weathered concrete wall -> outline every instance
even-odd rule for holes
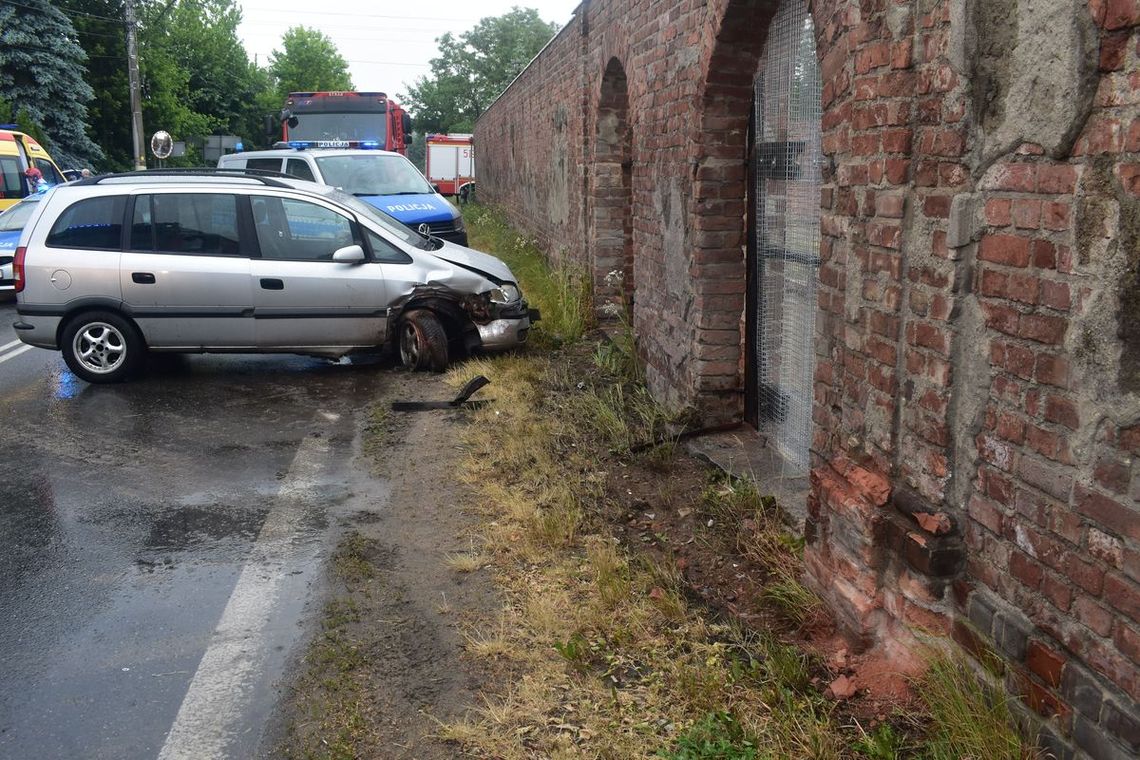
[[[1140,318],[1140,4],[1136,0],[816,0],[810,4],[824,84],[822,230],[808,553],[809,577],[854,634],[868,644],[906,640],[914,627],[946,632],[969,650],[986,641],[1006,658],[1008,686],[1043,723],[1043,736],[1062,756],[1131,757],[1140,749]],[[600,270],[615,261],[608,247],[622,216],[596,210],[616,196],[609,105],[600,108],[605,71],[616,59],[627,84],[634,318],[654,392],[666,402],[693,406],[709,420],[740,418],[748,368],[743,357],[748,126],[753,81],[776,1],[656,2],[597,0],[582,5],[576,18],[477,124],[482,196],[502,205],[556,254],[591,269],[601,297],[608,297]]]

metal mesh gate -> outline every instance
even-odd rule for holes
[[[814,335],[820,239],[821,84],[811,18],[803,0],[784,0],[770,26],[764,53],[755,82],[753,135],[754,219],[754,280],[750,285],[755,289],[754,370],[758,423],[792,471],[787,474],[802,474],[808,468],[814,371]]]

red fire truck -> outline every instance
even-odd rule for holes
[[[475,179],[475,161],[472,134],[428,134],[426,140],[426,149],[425,172],[429,182],[436,186],[441,194],[459,196],[461,200],[467,200],[473,191]]]
[[[295,92],[288,95],[280,115],[283,142],[300,141],[370,143],[374,147],[404,154],[412,140],[411,117],[383,92],[331,91],[327,92]]]

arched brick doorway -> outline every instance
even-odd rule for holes
[[[611,57],[603,76],[596,122],[595,143],[593,203],[594,251],[593,269],[594,285],[598,306],[623,299],[632,310],[634,293],[634,276],[632,238],[632,151],[626,74],[620,60]]]
[[[815,359],[816,288],[820,264],[821,81],[812,20],[804,0],[783,0],[769,25],[754,82],[749,151],[748,215],[749,219],[745,389],[746,418],[762,431],[787,465],[787,474],[806,475],[809,465]]]

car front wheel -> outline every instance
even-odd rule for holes
[[[133,325],[121,316],[110,312],[94,312],[81,315],[69,323],[62,336],[62,352],[66,363],[74,374],[89,383],[111,383],[122,382],[135,374],[141,365],[145,351],[144,343]]]
[[[435,314],[425,309],[408,312],[401,320],[399,331],[399,347],[401,360],[404,366],[413,371],[428,370],[441,373],[448,366],[448,341],[446,333]]]

